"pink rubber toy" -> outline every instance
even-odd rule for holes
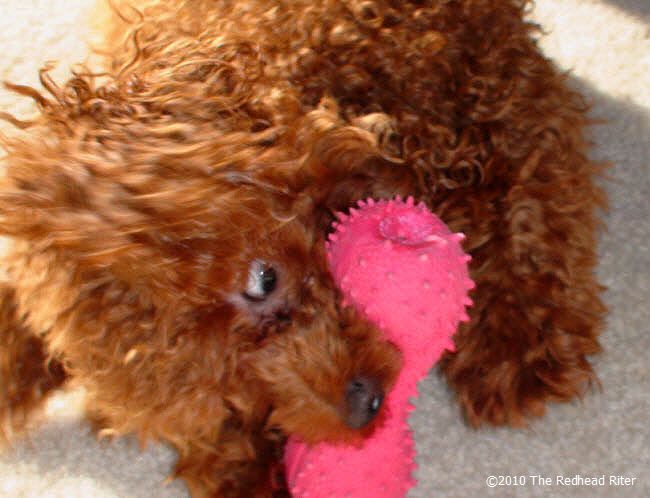
[[[464,238],[463,234],[454,234],[422,204],[415,206],[412,197],[403,202],[399,197],[393,201],[359,201],[359,210],[352,209],[349,216],[339,213],[340,223],[334,223],[335,230],[328,243],[328,255],[331,272],[344,294],[345,302],[363,311],[403,353],[404,365],[392,390],[387,396],[382,409],[388,410],[386,420],[361,447],[342,445],[320,444],[310,447],[293,438],[289,439],[285,454],[286,475],[291,493],[296,498],[402,498],[414,484],[415,452],[412,434],[407,422],[408,415],[413,409],[410,399],[417,396],[417,382],[425,376],[444,350],[453,350],[451,338],[460,322],[468,320],[465,307],[473,304],[466,293],[475,286],[468,276],[467,264],[470,257],[463,252],[460,243]]]

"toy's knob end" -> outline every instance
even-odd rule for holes
[[[428,243],[436,228],[435,221],[428,212],[423,212],[418,210],[400,211],[393,211],[380,221],[379,226],[379,230],[380,236],[395,243],[410,246],[420,245]]]

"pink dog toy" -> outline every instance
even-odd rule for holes
[[[453,350],[452,337],[460,321],[469,320],[464,307],[472,304],[466,293],[475,286],[468,276],[467,263],[471,258],[463,252],[460,243],[464,238],[463,234],[454,234],[422,204],[415,206],[412,197],[403,202],[399,197],[394,201],[359,201],[359,210],[352,209],[350,217],[341,213],[328,242],[328,256],[331,271],[345,298],[344,303],[353,305],[379,326],[389,340],[399,347],[403,355],[404,366],[382,409],[388,410],[386,420],[361,447],[340,445],[321,444],[310,447],[293,438],[288,441],[285,456],[287,479],[292,495],[296,498],[400,498],[414,485],[415,449],[407,418],[413,408],[409,399],[417,396],[417,382],[424,377],[445,349]]]

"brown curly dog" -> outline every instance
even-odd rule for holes
[[[56,86],[44,70],[40,76],[47,93],[7,83],[8,88],[36,100],[41,113],[30,123],[4,116],[26,131],[5,141],[7,170],[0,186],[0,231],[14,240],[5,261],[9,278],[2,291],[0,370],[0,422],[5,437],[20,430],[50,392],[70,379],[86,388],[88,414],[99,429],[170,442],[180,453],[176,470],[197,497],[284,497],[280,458],[286,433],[308,440],[357,440],[372,431],[383,413],[376,408],[400,368],[400,355],[369,323],[341,304],[325,264],[323,243],[334,211],[348,208],[358,198],[413,194],[433,208],[454,230],[466,233],[476,285],[471,320],[456,334],[457,353],[447,355],[441,365],[471,423],[523,424],[528,417],[543,414],[545,401],[567,400],[582,393],[595,376],[585,356],[596,353],[604,311],[594,276],[596,212],[606,202],[593,177],[602,168],[586,158],[585,104],[536,46],[537,28],[525,21],[526,0],[345,1],[341,0],[163,0],[135,8],[117,7],[106,71],[98,75],[78,66],[65,86]]]

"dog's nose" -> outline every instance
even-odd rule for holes
[[[362,376],[358,376],[350,380],[346,387],[345,399],[347,411],[346,422],[349,427],[356,429],[362,428],[374,419],[380,408],[384,398],[384,394],[378,382],[370,378]]]

